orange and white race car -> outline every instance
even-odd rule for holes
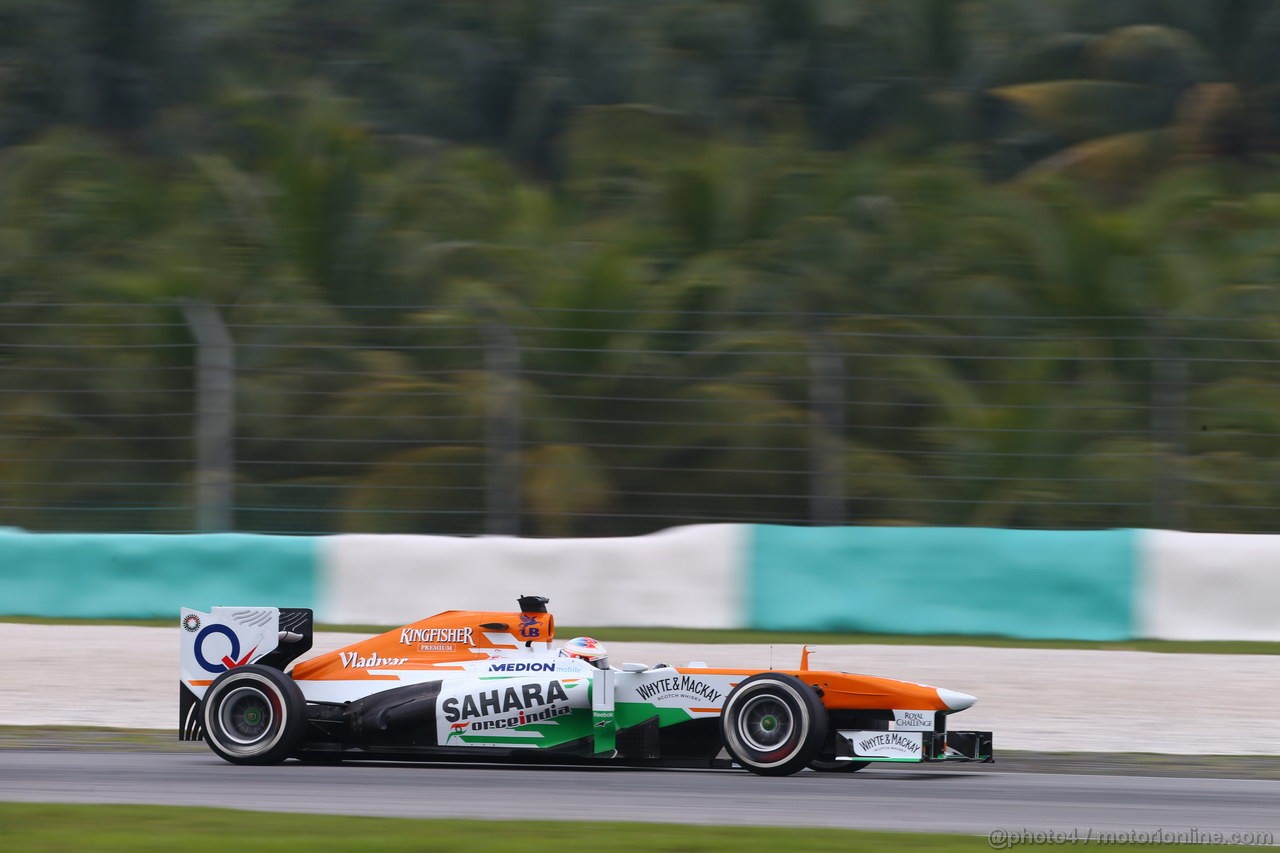
[[[806,649],[797,670],[753,670],[629,663],[611,666],[601,644],[581,637],[555,648],[554,621],[542,596],[523,596],[517,612],[448,611],[287,667],[312,647],[312,611],[298,608],[215,607],[209,613],[183,608],[181,618],[180,739],[205,740],[216,754],[236,764],[274,764],[289,758],[320,761],[371,759],[603,762],[708,767],[737,765],[760,775],[787,775],[808,767],[821,771],[853,771],[877,762],[992,761],[992,733],[948,731],[948,716],[973,705],[974,697],[947,689],[878,677],[808,669]]]

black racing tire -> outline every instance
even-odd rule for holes
[[[810,762],[809,767],[816,772],[837,773],[851,773],[859,771],[869,766],[873,762],[867,761],[847,760],[843,761],[816,759]]]
[[[278,670],[260,665],[248,665],[228,670],[217,677],[207,691],[202,703],[201,716],[206,742],[215,753],[228,762],[245,765],[270,765],[282,762],[296,751],[306,727],[306,703],[300,688],[291,678]]]
[[[737,685],[725,700],[720,721],[722,738],[731,757],[744,768],[757,775],[770,776],[790,775],[808,766],[819,754],[825,742],[828,726],[827,714],[815,690],[796,677],[782,673],[766,672],[749,677]]]

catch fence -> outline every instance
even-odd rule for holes
[[[293,533],[384,532],[558,536],[632,535],[688,523],[893,524],[1061,528],[1152,527],[1238,532],[1276,532],[1280,497],[1280,323],[1261,318],[910,316],[491,306],[381,306],[13,303],[0,305],[0,525],[39,531],[238,531]]]

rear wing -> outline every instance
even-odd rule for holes
[[[206,612],[183,607],[180,620],[180,673],[179,740],[199,740],[203,734],[199,721],[199,705],[210,684],[222,672],[252,663],[282,670],[312,647],[314,630],[312,609],[302,608],[247,607],[218,607]]]

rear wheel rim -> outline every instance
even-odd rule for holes
[[[230,690],[219,705],[218,718],[222,734],[229,742],[228,747],[236,751],[249,751],[271,737],[278,727],[281,707],[275,697],[254,686],[244,685]]]

